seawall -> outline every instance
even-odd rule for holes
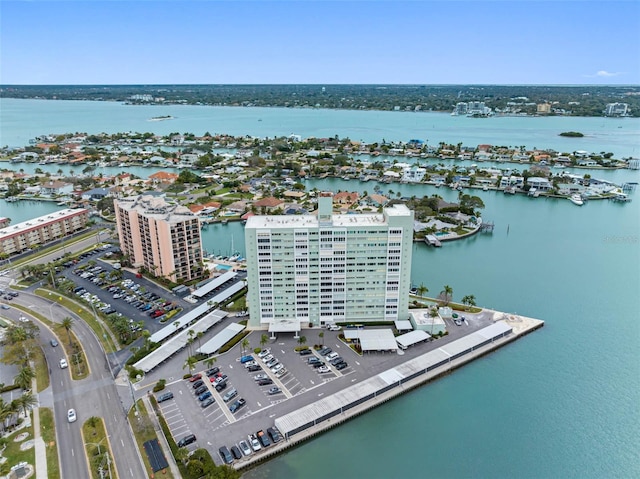
[[[363,403],[317,424],[288,438],[284,438],[280,443],[276,444],[261,452],[233,465],[235,469],[242,470],[250,468],[268,460],[279,454],[368,411],[414,389],[419,387],[447,374],[462,366],[496,350],[544,326],[544,321],[519,315],[512,315],[492,310],[494,321],[504,320],[512,329],[511,333],[448,363],[410,380]]]

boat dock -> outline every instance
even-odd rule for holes
[[[431,246],[436,247],[440,247],[443,245],[442,244],[435,235],[426,235],[424,239],[425,243]]]

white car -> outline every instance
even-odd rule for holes
[[[255,436],[249,434],[248,439],[252,449],[257,452],[258,451],[261,449],[261,446],[258,440]]]
[[[258,374],[252,378],[256,381],[263,380],[263,379],[267,379],[269,377],[265,374]]]
[[[67,415],[69,424],[70,423],[75,422],[77,419],[76,413],[74,409],[73,408],[68,410],[68,415]]]
[[[286,368],[282,368],[276,373],[275,374],[276,378],[280,378],[286,374],[287,372]]]
[[[258,357],[261,358],[262,358],[270,354],[270,350],[268,349],[264,349],[258,353]]]
[[[64,369],[68,367],[68,363],[67,363],[66,359],[63,358],[59,360],[59,365],[61,369]]]
[[[328,366],[324,365],[317,368],[317,372],[320,373],[328,373],[330,370]]]
[[[273,359],[275,357],[271,354],[269,354],[261,359],[264,363],[266,363]]]
[[[330,361],[338,357],[340,355],[336,352],[332,352],[325,357],[326,361]]]
[[[277,364],[271,368],[271,371],[274,373],[276,373],[285,367],[280,363]]]
[[[242,440],[240,441],[239,441],[238,445],[240,449],[245,456],[249,456],[252,452],[251,448],[249,446],[246,441]]]
[[[257,362],[255,360],[249,361],[243,364],[245,368],[250,368],[248,367],[257,365]]]

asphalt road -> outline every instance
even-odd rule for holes
[[[88,477],[88,467],[80,433],[82,423],[92,416],[98,416],[104,419],[119,478],[144,478],[146,474],[126,418],[126,409],[132,402],[128,385],[117,385],[112,378],[104,353],[92,330],[73,313],[45,299],[22,291],[19,296],[12,303],[19,304],[59,322],[66,316],[72,316],[75,321],[72,329],[82,344],[87,357],[91,373],[86,379],[75,381],[71,379],[69,369],[60,369],[59,360],[64,354],[62,347],[51,347],[49,341],[54,335],[44,326],[40,327],[40,335],[51,375],[51,385],[62,478],[75,478]],[[15,319],[21,315],[28,316],[15,308],[2,311],[5,316]],[[67,414],[69,408],[75,408],[78,419],[76,423],[68,423]],[[66,337],[59,337],[58,342],[66,341]],[[71,368],[71,361],[67,358]]]

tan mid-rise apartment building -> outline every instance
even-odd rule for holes
[[[163,198],[146,195],[114,200],[118,233],[123,254],[127,255],[132,264],[137,267],[141,266],[156,276],[167,278],[173,282],[186,281],[202,276],[202,250],[199,219],[186,207],[166,202]]]
[[[23,252],[38,246],[43,245],[57,239],[66,237],[74,233],[85,229],[89,220],[89,210],[82,208],[76,209],[65,209],[0,229],[0,253],[9,256]]]

